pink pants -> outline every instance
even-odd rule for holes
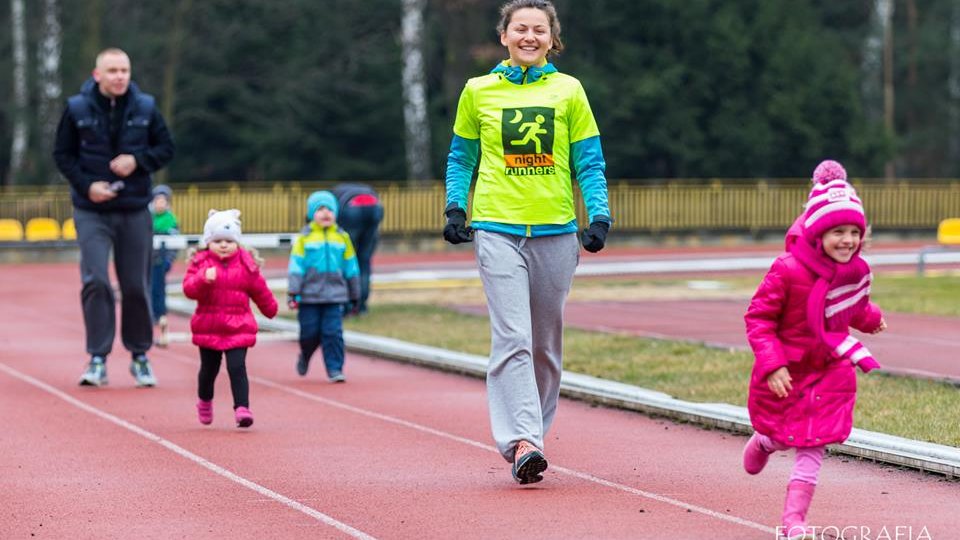
[[[796,454],[794,466],[789,481],[801,481],[816,486],[825,451],[825,446],[817,446],[819,447],[796,448]],[[763,434],[758,434],[760,444],[763,449],[770,452],[787,450],[789,447],[776,442]]]

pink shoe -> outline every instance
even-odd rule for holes
[[[769,459],[771,452],[766,451],[762,446],[760,442],[760,434],[754,433],[748,441],[743,451],[743,467],[748,474],[755,475],[761,472],[765,467]]]
[[[782,517],[782,526],[779,530],[780,538],[787,540],[816,539],[816,535],[812,528],[807,527],[806,520],[806,515],[813,497],[815,485],[796,480],[788,484],[784,509]]]
[[[196,404],[199,422],[202,424],[207,425],[211,424],[213,420],[213,412],[212,401],[205,401],[201,399]]]
[[[251,411],[247,407],[239,406],[235,410],[235,418],[237,427],[245,428],[251,426],[253,423],[253,416]]]

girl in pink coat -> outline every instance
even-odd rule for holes
[[[186,296],[197,301],[196,310],[191,320],[192,342],[200,348],[201,365],[198,377],[198,397],[197,410],[200,423],[207,425],[212,424],[214,384],[220,368],[221,355],[225,356],[233,394],[236,426],[246,428],[253,424],[253,416],[249,408],[249,386],[245,363],[247,349],[255,344],[258,327],[250,307],[251,298],[265,316],[272,318],[277,314],[278,305],[267,285],[253,256],[239,245],[241,231],[239,218],[240,212],[236,209],[219,212],[212,209],[205,224],[201,244],[206,247],[193,255],[183,281],[183,289]]]
[[[748,474],[759,474],[774,451],[796,448],[796,459],[788,485],[779,538],[813,538],[805,517],[813,496],[826,445],[845,441],[852,428],[856,389],[855,365],[865,373],[880,366],[865,346],[848,332],[850,327],[872,334],[887,328],[880,310],[869,298],[872,276],[869,266],[860,256],[862,235],[867,225],[862,203],[846,179],[846,171],[836,161],[825,161],[815,169],[813,186],[805,210],[787,233],[785,253],[776,259],[757,290],[745,316],[747,336],[756,357],[749,390],[748,409],[755,432],[744,449],[743,464]]]

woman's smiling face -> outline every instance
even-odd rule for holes
[[[553,42],[549,18],[546,12],[535,8],[522,8],[513,13],[510,21],[501,35],[501,44],[508,49],[511,63],[513,65],[526,67],[543,64]]]

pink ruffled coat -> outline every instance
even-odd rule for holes
[[[272,319],[278,312],[278,303],[267,286],[258,266],[252,256],[241,247],[233,256],[222,259],[208,250],[198,251],[192,259],[183,280],[184,294],[189,298],[197,300],[197,307],[191,320],[192,342],[197,346],[221,351],[244,347],[251,347],[255,344],[258,327],[250,305],[251,298],[264,315]],[[203,278],[208,267],[217,268],[217,275],[214,283],[209,283]]]
[[[790,253],[785,253],[776,259],[752,299],[745,318],[748,339],[756,358],[751,378],[748,405],[751,421],[756,431],[790,447],[812,447],[845,441],[852,429],[856,390],[856,377],[851,360],[837,360],[830,355],[829,349],[815,338],[807,322],[807,303],[810,291],[818,278]],[[874,303],[865,303],[863,308],[853,315],[851,326],[863,332],[872,332],[879,327],[882,317],[880,309]],[[766,377],[784,365],[791,374],[793,389],[785,399],[778,398],[767,386]]]

